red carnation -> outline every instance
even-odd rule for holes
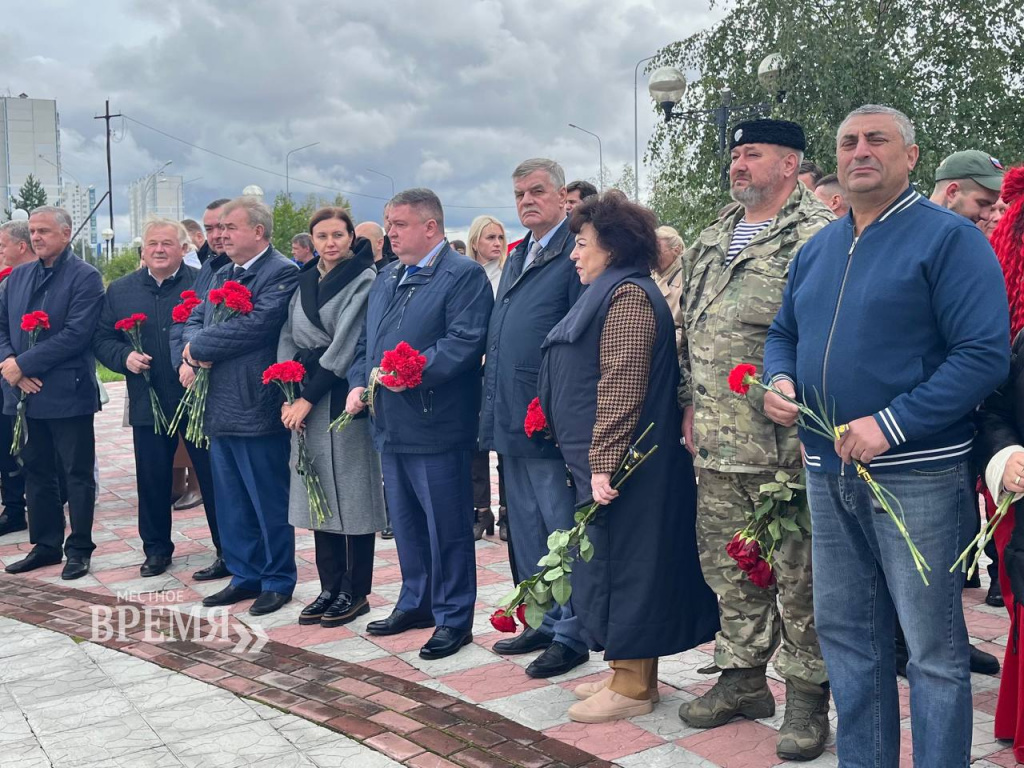
[[[221,288],[226,294],[237,293],[243,294],[247,296],[251,296],[251,292],[246,287],[234,280],[227,280],[222,284]]]
[[[765,559],[758,559],[756,563],[749,569],[745,569],[750,580],[755,586],[766,589],[775,583],[775,576],[770,564]]]
[[[217,288],[209,291],[208,299],[212,303],[210,304],[219,305],[223,303],[226,295],[224,289]]]
[[[413,348],[407,342],[403,341],[398,343],[394,349],[387,351],[383,354],[379,368],[381,372],[379,380],[384,386],[414,388],[422,384],[422,372],[426,362],[426,357]]]
[[[235,291],[230,291],[225,294],[224,305],[229,309],[240,314],[248,314],[253,310],[253,306],[248,290],[245,294]]]
[[[528,404],[527,413],[524,422],[524,429],[528,438],[532,438],[535,434],[544,432],[548,427],[547,421],[540,404],[539,398],[535,398]]]
[[[186,323],[195,307],[202,303],[201,300],[196,297],[192,291],[187,291],[182,294],[183,302],[172,309],[172,320],[176,323]],[[193,293],[192,297],[186,297],[184,293]]]
[[[503,609],[499,609],[492,614],[490,618],[490,622],[494,628],[500,632],[509,633],[515,633],[517,629],[517,625],[513,616],[507,614]]]
[[[264,386],[273,383],[301,383],[306,373],[304,366],[300,363],[296,361],[285,361],[278,363],[272,364],[264,371],[262,379]]]
[[[33,317],[35,317],[38,323],[38,327],[45,330],[50,330],[50,321],[47,313],[41,310],[36,310],[31,313]]]
[[[123,332],[130,333],[147,320],[147,315],[140,313],[135,313],[130,316],[117,321],[114,326],[115,329]]]
[[[201,301],[195,291],[191,289],[187,289],[180,294],[180,298],[184,301],[191,301],[189,300]]]
[[[0,283],[9,276],[14,269],[11,267],[4,267],[0,272]]]
[[[754,365],[748,363],[744,363],[736,366],[730,373],[728,377],[728,384],[730,389],[738,394],[746,395],[751,385],[746,378],[756,379],[757,369]]]
[[[727,554],[738,563],[741,570],[749,572],[760,559],[760,547],[756,539],[747,540],[743,538],[741,533],[737,533],[726,547]]]

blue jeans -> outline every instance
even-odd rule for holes
[[[848,467],[844,476],[808,473],[808,494],[812,515],[812,550],[815,620],[838,714],[837,751],[843,767],[898,768],[900,745],[900,718],[894,654],[894,618],[897,614],[908,641],[914,766],[925,768],[964,768],[969,762],[973,723],[968,638],[960,599],[964,576],[959,568],[952,575],[948,569],[966,545],[974,515],[966,462],[937,471],[908,470],[877,475],[876,479],[901,501],[909,534],[932,569],[927,575],[931,586],[923,584],[904,541],[890,517],[875,506],[869,487]]]

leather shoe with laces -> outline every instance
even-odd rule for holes
[[[74,580],[82,577],[88,574],[90,566],[90,558],[86,557],[68,557],[61,574],[61,580]]]
[[[459,651],[462,647],[470,643],[472,639],[472,634],[470,630],[462,630],[443,626],[437,628],[430,639],[419,651],[420,658],[428,660],[441,659],[452,655]]]
[[[260,596],[260,592],[256,591],[228,585],[227,587],[220,591],[204,598],[202,601],[203,606],[208,607],[212,607],[230,605]]]
[[[331,593],[327,591],[322,591],[318,597],[310,604],[305,607],[300,613],[298,621],[299,625],[308,625],[319,624],[323,615],[330,606],[334,599]]]
[[[394,609],[388,618],[371,622],[367,626],[367,632],[372,635],[383,636],[398,634],[408,630],[433,627],[435,623],[431,616],[419,617],[398,609]]]
[[[25,558],[9,565],[5,569],[7,573],[16,574],[27,572],[40,568],[61,563],[63,557],[59,553],[51,555],[37,549],[32,549]]]
[[[12,519],[7,513],[0,514],[0,536],[15,532],[23,531],[27,529],[27,524],[23,514],[19,521]]]
[[[147,556],[140,568],[140,575],[143,577],[152,577],[160,575],[164,573],[170,565],[172,560],[171,556]]]
[[[269,614],[275,612],[292,600],[291,595],[269,591],[262,591],[253,603],[249,611],[250,615],[257,616]]]
[[[350,622],[359,616],[369,612],[370,608],[366,597],[353,598],[350,594],[342,592],[323,614],[321,625],[326,628],[340,626]]]
[[[231,575],[226,566],[222,558],[217,557],[211,565],[199,570],[194,573],[192,578],[197,581],[204,581],[215,580],[227,577]]]
[[[554,640],[545,651],[526,668],[526,674],[533,678],[548,678],[564,674],[589,660],[589,651],[578,653],[563,643]]]
[[[527,626],[522,633],[516,637],[501,640],[495,643],[492,650],[501,655],[518,655],[548,648],[554,640],[551,636]]]

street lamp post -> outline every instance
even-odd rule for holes
[[[666,123],[676,118],[713,123],[717,128],[719,154],[722,159],[721,185],[728,189],[729,164],[725,161],[728,144],[728,128],[736,113],[760,115],[770,114],[772,103],[733,104],[733,94],[728,85],[719,90],[720,104],[715,108],[699,110],[676,110],[686,86],[685,76],[677,69],[672,67],[664,67],[655,71],[650,78],[649,91],[653,99],[664,111]],[[758,80],[766,90],[778,89],[784,64],[778,53],[765,56],[758,69]],[[781,101],[783,94],[777,91],[777,101]]]
[[[101,236],[105,242],[106,247],[107,261],[109,262],[112,256],[111,251],[111,246],[114,235],[114,230],[110,227],[102,229]]]
[[[383,177],[389,180],[391,185],[391,197],[393,198],[395,195],[395,181],[391,176],[370,168],[365,168],[366,171],[370,172]]]
[[[654,54],[638,61],[634,70],[634,133],[635,177],[634,201],[639,203],[639,164],[638,141],[638,89],[637,85],[638,73],[640,65],[655,58]]]
[[[290,164],[290,156],[297,152],[320,144],[320,142],[314,142],[291,150],[286,153],[286,196],[290,197],[290,172],[289,168]]]
[[[597,134],[569,122],[568,126],[585,133],[593,137],[597,140],[599,149],[599,190],[603,193],[603,151],[601,139]]]

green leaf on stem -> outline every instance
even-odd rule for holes
[[[526,621],[529,626],[535,629],[539,629],[543,622],[546,611],[540,606],[532,602],[526,603],[525,617]]]
[[[566,576],[557,580],[552,583],[552,596],[557,603],[564,606],[569,600],[571,595],[572,589],[569,579]]]
[[[559,578],[563,576],[564,573],[562,568],[559,565],[544,573],[543,577],[544,581],[553,582]]]

